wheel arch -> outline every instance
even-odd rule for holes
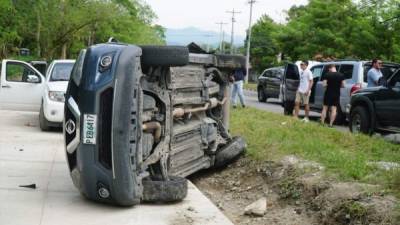
[[[357,97],[356,99],[352,99],[351,104],[350,115],[351,115],[354,109],[359,106],[366,108],[368,113],[369,113],[371,125],[371,132],[375,129],[376,125],[376,116],[374,107],[372,102],[366,97],[362,96],[363,97]]]

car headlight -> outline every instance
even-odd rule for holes
[[[60,102],[65,102],[65,98],[64,94],[65,94],[64,92],[56,91],[49,91],[48,94],[50,100]]]

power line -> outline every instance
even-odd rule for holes
[[[248,3],[249,5],[250,3],[250,15],[249,22],[247,44],[246,61],[246,70],[245,83],[248,83],[249,72],[250,62],[250,48],[251,40],[252,22],[253,4],[257,3],[256,2],[256,0],[249,0]]]
[[[232,54],[234,53],[233,49],[234,51],[233,41],[234,43],[234,23],[236,22],[235,18],[235,14],[239,14],[242,12],[238,11],[234,11],[236,10],[234,9],[231,11],[226,11],[226,13],[228,13],[232,14],[231,23],[232,21],[231,36],[231,42],[230,53]]]
[[[220,25],[220,47],[219,45],[220,49],[220,52],[222,52],[223,38],[223,26],[229,23],[225,23],[221,21],[222,22],[218,22],[215,24]]]

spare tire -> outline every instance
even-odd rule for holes
[[[168,180],[164,180],[160,177],[150,179],[146,179],[142,181],[143,187],[143,202],[175,202],[183,200],[187,196],[188,186],[187,179],[180,177],[170,176]]]
[[[183,66],[187,65],[189,62],[189,51],[187,47],[179,46],[140,46],[142,50],[141,62],[143,66],[162,66],[166,67]]]

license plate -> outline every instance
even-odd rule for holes
[[[83,135],[83,142],[84,144],[88,144],[95,145],[96,143],[96,139],[97,121],[97,115],[91,114],[84,114],[84,118]]]

